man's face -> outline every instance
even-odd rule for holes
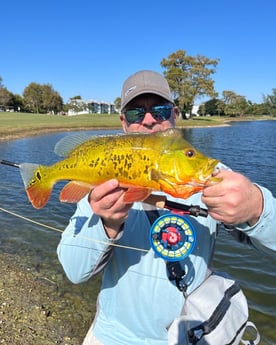
[[[153,94],[143,94],[135,98],[127,104],[120,117],[123,129],[126,132],[134,132],[151,133],[164,130],[175,126],[175,121],[177,113],[177,109],[172,106],[168,101],[161,97]],[[137,109],[141,110],[140,112],[139,121],[132,123],[127,120],[126,111],[131,110],[135,113],[139,111]],[[156,116],[154,117],[152,112],[158,114],[159,107],[162,108],[162,106],[167,106],[166,111],[169,115],[168,119],[162,120]]]

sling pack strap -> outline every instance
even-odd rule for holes
[[[255,331],[256,336],[255,340],[249,340],[241,339],[241,343],[245,345],[258,345],[261,339],[260,334],[257,328],[253,322],[249,321],[247,321],[246,326],[246,328],[250,328],[250,327],[254,329]]]
[[[217,326],[221,321],[225,315],[227,311],[230,306],[231,301],[230,301],[232,297],[240,291],[240,287],[236,284],[231,285],[224,293],[224,295],[220,302],[208,320],[207,320],[195,327],[191,328],[188,332],[189,341],[192,345],[196,345],[204,335],[211,333]],[[244,328],[245,324],[241,326]]]

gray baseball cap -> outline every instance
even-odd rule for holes
[[[172,103],[174,103],[173,98],[172,100],[170,89],[167,80],[160,74],[156,72],[148,70],[139,71],[127,78],[123,85],[122,89],[121,98],[121,109],[124,109],[127,104],[133,99],[138,96],[142,94],[149,93],[155,94],[160,96]]]

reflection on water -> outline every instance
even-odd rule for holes
[[[185,131],[187,140],[204,153],[222,161],[234,170],[244,173],[252,180],[268,188],[276,195],[276,175],[275,158],[276,146],[275,137],[276,121],[261,121],[259,122],[250,122],[236,123],[229,127],[213,128],[190,128]],[[228,272],[239,280],[249,300],[250,310],[250,318],[257,324],[262,336],[262,344],[276,344],[276,337],[274,328],[276,324],[276,259],[267,257],[251,248],[238,243],[222,230],[217,243],[214,264],[217,269]],[[25,256],[29,255],[36,265],[41,265],[43,269],[61,272],[61,268],[56,257],[56,247],[59,241],[60,233],[5,213],[0,211],[0,222],[1,226],[0,239],[0,251],[5,252],[18,252]],[[18,169],[0,166],[0,185],[0,207],[14,212],[54,227],[62,231],[65,227],[69,218],[74,211],[75,205],[57,203],[58,198],[59,186],[54,189],[50,201],[44,209],[34,210],[27,199]],[[49,164],[61,159],[54,154],[54,146],[59,139],[72,133],[56,133],[49,135],[22,139],[9,142],[0,142],[0,158],[21,163],[26,162]],[[105,133],[98,131],[87,132],[92,135]],[[80,293],[84,293],[86,288],[85,283],[80,289]],[[115,133],[118,131],[105,131],[109,133]]]

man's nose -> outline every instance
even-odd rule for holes
[[[152,123],[157,122],[156,120],[152,115],[152,113],[148,110],[147,110],[144,117],[143,122],[144,123]]]

